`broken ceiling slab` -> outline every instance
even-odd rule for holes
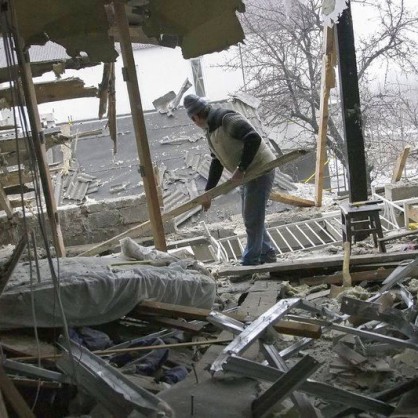
[[[112,39],[108,35],[109,25],[104,5],[109,2],[105,0],[93,0],[86,2],[82,0],[74,0],[70,2],[63,0],[57,0],[53,2],[45,0],[15,0],[15,5],[20,34],[23,38],[26,46],[31,45],[43,45],[49,40],[64,46],[68,55],[72,57],[79,56],[81,52],[85,52],[93,61],[110,62],[115,61],[117,56]]]
[[[207,0],[196,0],[192,2],[185,2],[181,0],[133,0],[126,3],[126,10],[132,42],[154,44],[171,47],[181,46],[185,59],[223,50],[243,40],[245,34],[235,13],[245,11],[244,3],[240,0],[213,0],[208,8]],[[16,0],[15,5],[20,34],[23,38],[26,46],[33,45],[43,45],[49,40],[63,46],[70,57],[77,57],[84,51],[92,61],[114,62],[118,55],[115,49],[113,38],[118,41],[118,31],[109,23],[106,10],[111,2],[107,0],[92,0],[88,2],[81,0],[74,0],[70,2],[63,0],[50,1],[44,0]]]
[[[236,44],[244,39],[244,33],[235,12],[244,12],[245,8],[244,3],[240,0],[213,0],[209,3],[204,0],[186,1],[180,0],[151,0],[145,7],[149,16],[143,27],[145,33],[150,37],[159,38],[164,45],[166,37],[178,44],[173,46],[181,46],[184,58],[188,59],[209,53],[222,51],[232,45]],[[139,9],[144,10],[144,6]]]
[[[68,79],[57,80],[50,82],[46,82],[38,83],[34,85],[37,103],[39,104],[65,100],[86,97],[97,97],[98,91],[97,87],[85,87],[84,81],[78,78],[66,78]],[[13,92],[10,88],[0,89],[0,99],[2,104],[0,108],[9,108],[13,106],[14,101]]]

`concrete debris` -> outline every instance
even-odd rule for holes
[[[155,108],[159,113],[164,114],[168,116],[173,116],[173,111],[177,109],[184,94],[192,85],[190,81],[186,79],[177,94],[172,91],[169,92],[153,101],[153,104]]]

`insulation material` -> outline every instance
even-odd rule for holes
[[[61,299],[68,326],[92,326],[109,322],[125,316],[142,300],[147,299],[168,303],[205,308],[211,308],[215,297],[215,282],[213,278],[198,271],[186,269],[187,261],[172,263],[167,267],[139,266],[111,266],[115,259],[103,258],[76,257],[59,259],[59,268],[56,260],[52,260],[59,277]],[[47,260],[39,260],[41,283],[33,281],[31,293],[30,275],[36,277],[36,263],[32,263],[32,274],[28,262],[18,264],[10,281],[0,299],[0,330],[35,326],[46,327],[57,327],[63,325],[58,302]],[[32,299],[35,303],[32,310]],[[33,317],[35,311],[35,322]]]

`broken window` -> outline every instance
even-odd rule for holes
[[[201,58],[191,59],[191,65],[192,69],[193,79],[195,87],[196,94],[201,97],[202,97],[206,96],[204,82]]]

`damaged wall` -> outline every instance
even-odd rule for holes
[[[138,196],[134,196],[119,198],[109,199],[101,201],[93,201],[79,205],[69,205],[58,209],[64,241],[66,247],[71,246],[99,243],[123,232],[132,227],[149,219],[146,203],[145,194]],[[0,245],[6,245],[12,243],[17,243],[22,233],[22,216],[21,212],[15,214],[15,217],[9,222],[4,212],[1,213],[0,220]],[[33,213],[27,209],[27,219],[28,227],[33,227],[37,232],[37,238],[39,244],[40,242],[39,228],[35,217]],[[170,232],[170,223],[166,227],[166,232]]]

